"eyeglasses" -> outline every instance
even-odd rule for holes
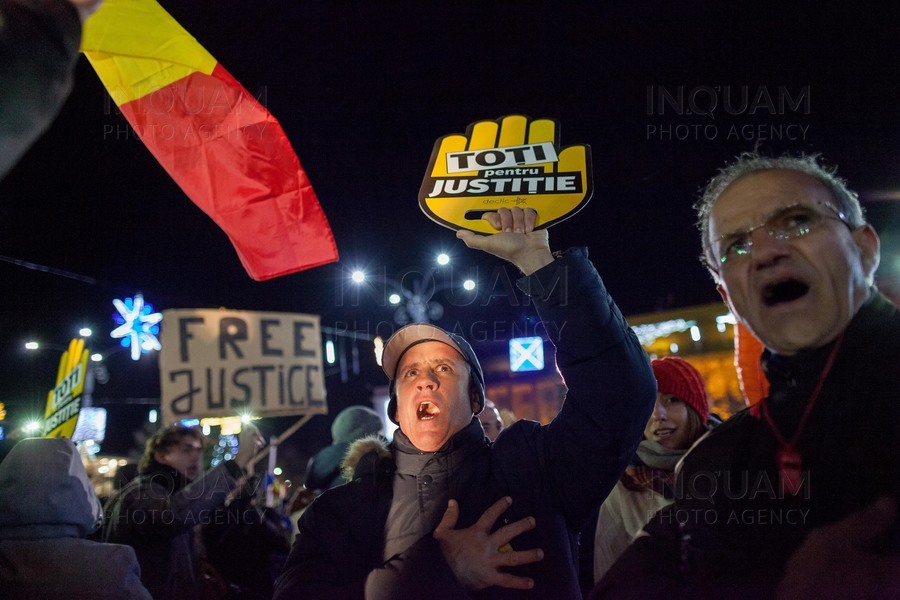
[[[736,264],[750,255],[753,246],[752,233],[758,229],[763,228],[772,237],[778,240],[785,240],[805,236],[822,225],[826,219],[838,220],[845,224],[848,228],[852,229],[844,214],[829,204],[819,201],[835,214],[823,214],[810,205],[797,204],[782,208],[770,215],[760,224],[722,236],[713,245],[714,255],[719,258],[719,264],[723,266]]]

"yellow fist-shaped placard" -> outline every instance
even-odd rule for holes
[[[72,438],[76,427],[81,406],[82,395],[84,391],[87,374],[87,367],[89,352],[84,346],[84,341],[81,337],[71,341],[67,350],[61,357],[55,387],[49,392],[45,412],[44,437],[57,437]]]
[[[455,230],[465,229],[484,234],[497,233],[481,216],[485,213],[511,207],[532,208],[537,212],[536,229],[545,228],[570,217],[584,207],[592,196],[593,187],[589,145],[575,145],[559,148],[557,144],[559,124],[553,119],[530,120],[523,115],[509,115],[497,120],[486,120],[470,124],[465,135],[454,134],[441,137],[435,144],[428,169],[419,192],[419,204],[427,216],[440,224]]]

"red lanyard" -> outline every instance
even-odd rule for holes
[[[762,415],[771,431],[779,443],[777,458],[782,493],[794,496],[799,492],[802,481],[802,457],[793,447],[804,430],[809,416],[820,394],[826,379],[833,365],[844,337],[843,331],[837,338],[820,375],[818,381],[807,402],[794,433],[789,442],[781,433],[770,415],[765,398],[759,402],[757,411],[752,411],[755,416]]]

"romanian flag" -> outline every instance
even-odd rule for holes
[[[106,0],[100,9],[85,22],[82,49],[120,110],[148,148],[191,200],[207,214],[227,233],[249,275],[256,280],[264,280],[339,260],[338,253],[330,227],[308,179],[281,126],[268,111],[154,0]]]
[[[744,395],[745,401],[749,406],[758,406],[759,401],[768,396],[769,388],[769,383],[762,369],[760,359],[766,347],[741,323],[736,323],[734,337],[735,343],[735,362],[740,387]]]

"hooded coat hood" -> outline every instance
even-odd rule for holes
[[[73,442],[60,438],[30,438],[18,442],[0,464],[0,539],[32,539],[70,537],[85,537],[96,530],[102,523],[102,507],[84,468],[79,454]]]
[[[319,451],[310,461],[307,470],[305,484],[306,488],[324,490],[345,483],[350,480],[342,476],[341,463],[352,442],[363,437],[377,435],[383,430],[384,423],[380,415],[368,407],[354,405],[344,409],[335,418],[331,428],[333,443]]]
[[[351,406],[341,411],[335,418],[331,428],[332,439],[335,444],[344,443],[350,443],[365,436],[376,434],[381,432],[384,426],[383,420],[379,414],[370,408],[362,406]]]

